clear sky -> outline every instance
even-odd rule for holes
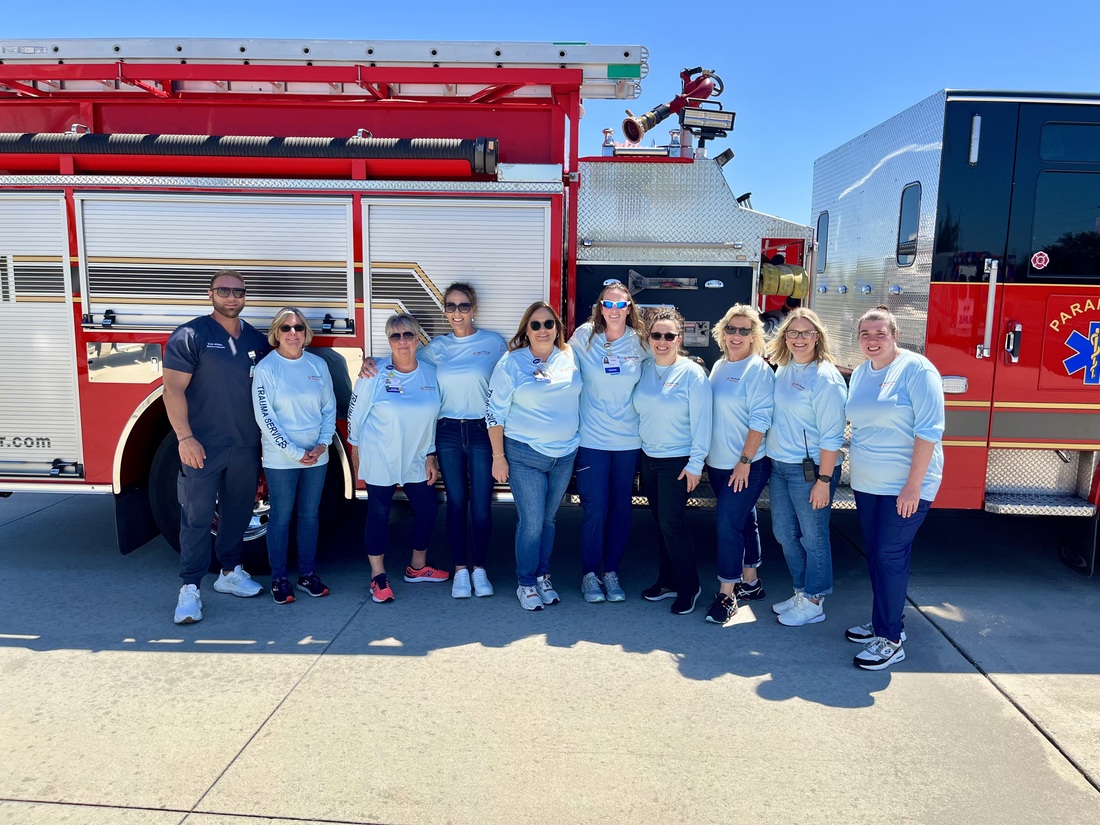
[[[1100,92],[1100,0],[925,0],[918,2],[767,0],[758,3],[618,2],[564,0],[476,3],[434,0],[350,3],[224,0],[187,0],[180,2],[57,0],[41,4],[7,2],[0,18],[0,43],[50,37],[189,37],[567,41],[646,46],[651,70],[638,101],[590,101],[582,125],[582,154],[598,154],[604,126],[619,128],[627,106],[639,114],[679,93],[679,70],[699,65],[716,70],[726,84],[722,105],[737,112],[736,128],[729,139],[712,143],[711,156],[730,146],[737,156],[725,169],[735,196],[751,190],[755,209],[808,223],[814,159],[942,88]],[[667,141],[664,124],[654,131]]]

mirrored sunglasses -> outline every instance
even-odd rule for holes
[[[602,300],[601,303],[604,308],[611,309],[623,309],[629,306],[631,302],[624,300],[613,301],[609,300]]]

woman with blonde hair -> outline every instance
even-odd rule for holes
[[[781,625],[798,626],[825,621],[824,599],[833,589],[830,535],[831,501],[841,474],[840,449],[844,442],[846,385],[829,350],[827,330],[813,310],[800,307],[791,311],[768,346],[769,360],[776,366],[772,425],[766,436],[765,449],[771,463],[770,502],[773,532],[782,549],[793,580],[794,596],[772,606]]]
[[[579,404],[581,377],[571,348],[567,345],[560,316],[550,304],[538,300],[526,309],[516,332],[490,378],[486,414],[489,439],[492,446],[492,475],[497,482],[510,482],[518,518],[515,541],[519,602],[525,610],[539,610],[560,600],[548,574],[555,533],[555,517],[572,473],[579,440]]]
[[[763,440],[772,423],[774,379],[772,370],[763,357],[765,351],[764,326],[756,310],[747,305],[734,304],[714,328],[714,337],[723,352],[710,373],[713,415],[712,431],[706,469],[715,495],[719,590],[706,615],[706,621],[728,626],[737,612],[737,599],[762,600],[766,595],[757,573],[761,560],[761,546],[756,520],[756,503],[770,475],[770,462],[764,457]]]
[[[586,602],[623,601],[626,597],[617,575],[630,530],[632,515],[632,490],[641,445],[638,416],[631,403],[632,392],[640,377],[643,362],[650,357],[644,338],[644,325],[627,286],[614,280],[604,285],[593,308],[590,320],[576,329],[570,341],[583,380],[580,401],[580,437],[575,471],[583,514],[581,548],[583,575],[580,589]]]

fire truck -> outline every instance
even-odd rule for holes
[[[1086,575],[1094,572],[1100,483],[1100,195],[1100,95],[941,91],[819,158],[814,165],[812,211],[816,234],[810,303],[827,325],[842,368],[852,369],[861,361],[855,321],[869,308],[885,303],[898,317],[902,346],[927,356],[942,373],[946,400],[945,473],[935,506],[1031,516],[1059,516],[1063,561]]]
[[[330,364],[342,416],[363,354],[386,352],[385,319],[397,310],[413,313],[429,337],[449,331],[442,312],[442,290],[453,280],[471,281],[479,291],[479,325],[510,337],[525,306],[541,298],[560,308],[570,329],[584,320],[605,280],[622,280],[642,305],[676,304],[689,320],[688,349],[715,357],[709,326],[731,303],[760,301],[762,293],[805,294],[812,229],[751,210],[747,197],[735,198],[722,171],[733,152],[707,158],[705,144],[733,129],[733,113],[720,104],[721,80],[703,67],[684,70],[680,96],[624,123],[627,141],[618,146],[610,129],[597,154],[580,156],[582,100],[637,98],[648,66],[645,46],[540,43],[139,39],[0,42],[0,490],[113,495],[119,548],[128,553],[160,533],[178,543],[177,447],[162,401],[161,364],[164,343],[174,326],[209,311],[205,290],[211,274],[226,266],[242,272],[250,289],[244,318],[262,330],[284,304],[301,306],[316,333],[314,347]],[[358,495],[341,437],[333,444],[325,495],[350,499]],[[266,497],[261,484],[247,538],[261,545],[266,528]],[[667,142],[638,145],[652,129],[676,115]]]

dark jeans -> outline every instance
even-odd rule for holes
[[[210,530],[217,506],[219,517],[218,533],[215,543],[216,555],[223,570],[231,570],[241,563],[243,537],[252,517],[256,500],[260,467],[260,447],[205,447],[206,457],[202,469],[182,466],[177,482],[177,494],[181,509],[180,552],[180,576],[186,584],[199,585],[210,564]]]
[[[873,591],[872,623],[875,635],[899,642],[903,628],[903,615],[908,583],[912,543],[930,508],[931,501],[920,500],[917,511],[909,518],[902,518],[896,511],[897,496],[871,494],[854,491],[857,510],[864,538],[867,562]]]
[[[606,572],[617,572],[629,537],[632,517],[632,488],[640,450],[612,451],[579,447],[575,468],[577,485],[583,512],[581,553],[584,574]]]
[[[491,505],[493,487],[492,468],[492,451],[484,419],[452,419],[444,418],[437,421],[436,448],[446,494],[446,523],[449,546],[454,566],[467,566],[470,562],[477,567],[485,567],[492,528]]]
[[[368,509],[364,534],[368,556],[384,555],[387,551],[389,532],[388,527],[393,498],[398,485],[386,486],[368,485]],[[426,550],[433,532],[439,508],[438,498],[434,487],[423,481],[403,484],[401,488],[411,505],[414,513],[412,536],[412,550]]]
[[[755,505],[771,474],[771,466],[768,459],[763,458],[751,463],[747,486],[737,492],[728,484],[734,470],[717,469],[707,465],[706,469],[716,500],[716,520],[718,571],[719,580],[726,583],[742,582],[743,568],[757,568],[761,562],[761,544],[757,525]]]
[[[273,579],[286,577],[290,521],[296,505],[297,524],[298,572],[303,575],[315,572],[316,555],[319,527],[319,508],[327,470],[327,464],[283,469],[265,468],[270,504],[267,538],[268,554]]]
[[[693,541],[685,521],[686,504],[688,496],[686,479],[677,479],[689,461],[689,456],[666,458],[649,457],[643,450],[640,461],[642,486],[658,528],[657,538],[659,565],[657,584],[674,589],[681,595],[692,596],[699,590],[699,581]]]

